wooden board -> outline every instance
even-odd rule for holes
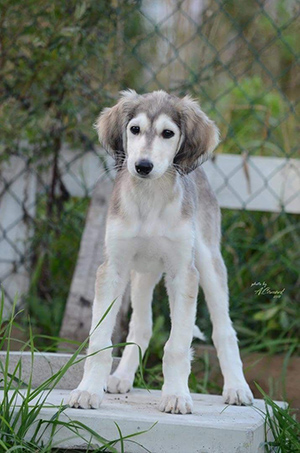
[[[280,212],[283,208],[286,213],[300,213],[300,159],[287,159],[272,157],[256,156],[245,158],[239,155],[221,154],[217,154],[214,160],[204,163],[203,167],[208,177],[210,183],[217,196],[219,203],[222,208],[238,209],[244,209],[252,211]]]
[[[104,262],[104,249],[105,227],[108,204],[112,189],[113,183],[107,176],[99,182],[96,187],[92,198],[80,246],[77,262],[70,289],[60,333],[60,337],[79,341],[83,341],[88,335],[90,330],[96,273],[98,266]],[[129,295],[127,290],[123,299],[115,331],[114,340],[114,344],[118,343],[124,335],[124,316],[128,314],[129,300]]]

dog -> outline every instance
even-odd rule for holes
[[[72,391],[69,400],[69,406],[77,408],[99,408],[105,390],[111,393],[124,393],[130,391],[139,362],[139,347],[127,344],[117,370],[109,376],[112,364],[111,347],[111,338],[116,318],[126,286],[131,279],[131,292],[132,314],[127,342],[138,344],[143,355],[147,348],[152,334],[152,317],[151,302],[154,288],[164,274],[170,307],[171,323],[170,336],[164,347],[163,366],[164,381],[159,408],[161,412],[187,414],[192,412],[192,400],[188,385],[191,363],[190,347],[195,329],[196,306],[199,283],[203,289],[213,327],[212,339],[216,348],[224,380],[223,398],[226,404],[247,405],[252,403],[253,396],[244,376],[236,334],[229,315],[229,299],[226,268],[220,251],[220,209],[201,165],[212,153],[219,141],[219,132],[214,122],[209,119],[196,101],[187,96],[182,99],[161,90],[139,96],[134,90],[123,91],[117,105],[104,109],[95,124],[101,144],[114,158],[118,170],[108,211],[105,242],[106,259],[97,271],[90,340],[83,378],[77,389]]]

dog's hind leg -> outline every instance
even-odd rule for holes
[[[244,377],[242,363],[240,357],[236,333],[233,327],[229,314],[229,301],[227,279],[227,271],[218,246],[208,247],[202,242],[199,246],[198,252],[197,266],[200,276],[200,284],[203,288],[213,327],[212,339],[216,348],[224,380],[223,398],[226,403],[241,405],[250,404],[253,399],[251,391]]]
[[[151,307],[153,291],[161,276],[161,272],[153,273],[139,273],[132,270],[131,277],[131,301],[133,310],[130,323],[128,336],[126,341],[135,344],[127,345],[124,351],[119,365],[116,371],[109,377],[108,382],[107,391],[111,393],[125,393],[129,391],[133,384],[135,373],[139,364],[140,351],[143,355],[148,346],[152,333],[152,311]],[[136,344],[141,348],[139,349]]]

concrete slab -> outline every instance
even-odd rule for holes
[[[84,423],[106,439],[111,440],[119,438],[116,422],[120,428],[123,436],[141,432],[145,430],[149,431],[126,441],[124,451],[128,453],[135,453],[145,451],[142,446],[152,453],[245,453],[259,453],[264,451],[264,419],[261,413],[264,409],[264,402],[257,399],[252,407],[224,406],[221,396],[193,394],[194,408],[193,414],[185,415],[175,415],[162,413],[158,410],[158,406],[161,392],[156,390],[135,389],[126,395],[114,395],[106,394],[101,408],[97,410],[84,410],[67,408],[60,417],[61,421],[76,420]],[[67,400],[69,391],[56,389],[47,398],[48,407],[42,409],[38,418],[49,420],[56,412],[59,405]],[[55,436],[57,447],[72,449],[76,448],[85,449],[90,436],[86,440],[75,437],[63,427]],[[45,431],[43,438],[46,442],[50,430]],[[115,446],[121,452],[120,443]]]
[[[31,379],[31,387],[36,388],[60,370],[68,361],[71,357],[71,354],[63,353],[35,352],[33,356],[30,351],[10,351],[9,356],[9,362],[8,371],[11,375],[17,367],[19,361],[21,361],[21,376],[17,375],[18,379],[20,377],[25,384],[28,384],[30,377]],[[71,390],[77,387],[80,382],[83,375],[84,363],[85,355],[78,355],[74,363],[67,371],[55,387],[67,390]],[[0,351],[0,362],[5,363],[6,357],[6,351]],[[113,360],[112,371],[114,371],[120,359],[115,357]],[[2,373],[0,368],[0,378]]]

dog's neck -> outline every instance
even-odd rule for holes
[[[166,172],[162,177],[153,180],[144,178],[139,178],[132,176],[127,169],[122,169],[122,174],[118,175],[119,180],[118,182],[120,189],[119,193],[120,199],[120,206],[123,212],[130,216],[132,210],[137,210],[140,218],[144,218],[156,213],[160,213],[176,200],[180,200],[180,194],[181,190],[180,177],[176,171],[171,170]]]

